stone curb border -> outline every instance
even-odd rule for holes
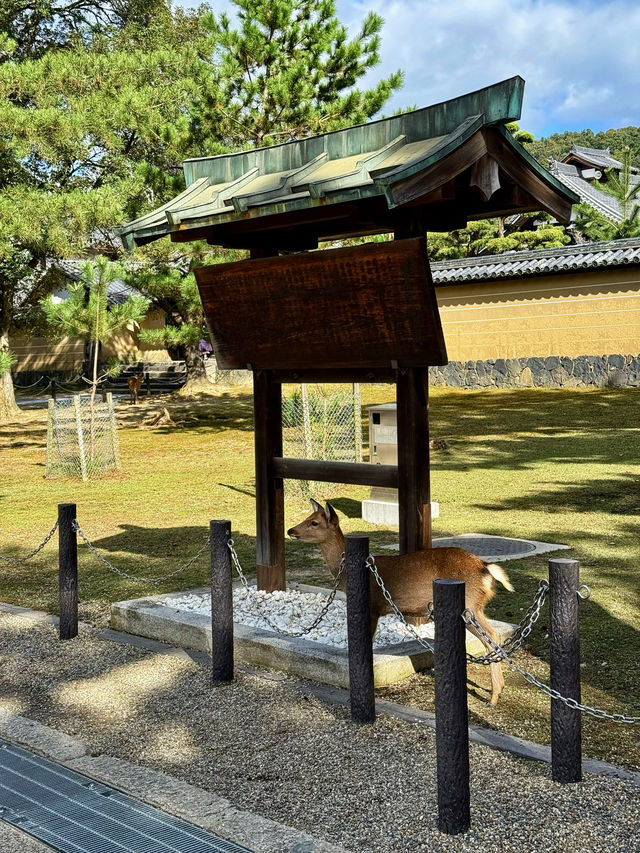
[[[520,758],[551,763],[551,747],[497,731],[471,725],[469,729],[469,738],[471,742],[508,752]],[[349,694],[347,690],[305,681],[291,681],[281,673],[267,672],[245,665],[238,668],[250,675],[285,682],[285,686],[293,692],[309,695],[329,704],[349,706]],[[114,642],[162,654],[181,657],[185,656],[202,664],[209,663],[209,656],[205,653],[167,645],[161,642],[104,628],[97,636],[109,642]],[[427,711],[406,706],[386,700],[376,699],[376,709],[380,712],[402,720],[435,729],[435,715]],[[604,761],[582,757],[583,771],[596,775],[617,778],[630,782],[640,788],[640,771],[633,771]],[[58,618],[42,612],[0,602],[0,611],[38,621],[43,621],[57,625]],[[309,853],[341,853],[343,848],[332,846],[308,848]],[[297,848],[279,848],[275,853],[307,853],[307,847]],[[270,848],[260,849],[260,853],[271,853]],[[0,734],[3,734],[2,725],[0,716]],[[33,750],[38,751],[37,745],[33,745]]]

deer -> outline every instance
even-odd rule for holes
[[[144,377],[144,373],[140,372],[139,374],[129,377],[127,382],[130,393],[130,402],[137,405],[138,403],[138,396]]]
[[[465,607],[472,610],[478,623],[496,643],[500,639],[484,614],[484,608],[495,595],[495,580],[511,591],[515,591],[503,567],[493,563],[488,564],[478,557],[458,547],[427,548],[409,554],[376,556],[376,566],[386,588],[403,616],[408,619],[424,617],[433,598],[432,581],[441,578],[453,578],[465,581]],[[345,541],[335,509],[327,502],[325,508],[311,498],[313,512],[299,524],[287,531],[288,537],[317,545],[334,580],[338,580],[345,548]],[[372,574],[370,580],[370,625],[372,642],[380,617],[393,612]],[[505,683],[501,663],[491,663],[491,706],[496,706]],[[467,625],[469,629],[479,638],[487,650],[491,650],[490,645],[472,625]],[[342,573],[338,587],[344,591],[346,587],[346,574]]]

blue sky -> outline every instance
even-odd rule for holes
[[[600,130],[640,123],[640,3],[636,0],[508,0],[337,0],[339,18],[355,33],[363,17],[370,9],[381,14],[385,21],[382,37],[381,64],[370,74],[371,81],[400,67],[405,73],[405,87],[384,110],[431,104],[518,74],[527,81],[521,126],[541,137],[561,130]],[[229,9],[229,3],[210,0],[215,10]],[[178,0],[181,6],[198,5],[190,0]]]

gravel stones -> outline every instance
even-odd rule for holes
[[[60,644],[53,625],[30,623],[20,617],[0,614],[0,705],[84,740],[95,754],[106,754],[150,766],[227,798],[238,808],[248,809],[360,853],[450,853],[535,853],[546,851],[588,853],[639,853],[640,790],[630,782],[588,775],[581,784],[560,786],[551,781],[549,766],[471,744],[472,828],[462,836],[448,837],[437,832],[434,735],[431,730],[384,716],[371,726],[353,726],[345,708],[324,705],[281,676],[259,677],[240,672],[232,684],[211,689],[208,669],[185,656],[178,658],[105,642],[85,628],[78,639]]]

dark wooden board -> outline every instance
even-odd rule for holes
[[[246,368],[250,364],[254,369],[355,368],[402,366],[442,365],[448,360],[423,237],[398,241],[201,267],[195,271],[219,366],[224,369]]]

